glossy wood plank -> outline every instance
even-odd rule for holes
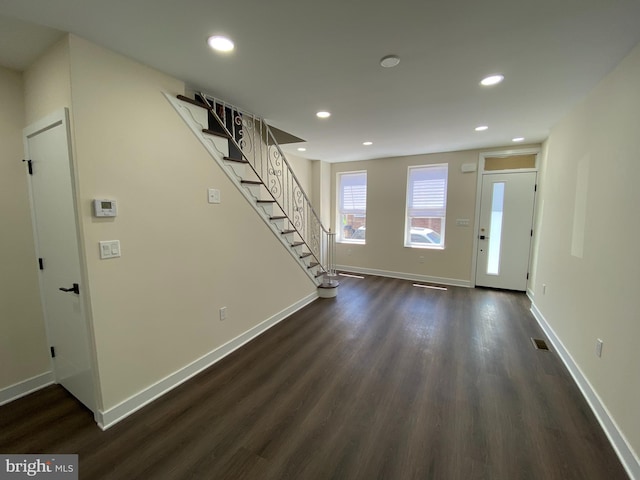
[[[93,424],[91,415],[61,388],[53,386],[0,408],[0,453],[79,453],[81,479],[430,479],[626,479],[626,475],[607,439],[555,352],[534,350],[530,337],[545,338],[530,313],[527,297],[520,293],[450,287],[446,291],[417,288],[407,281],[369,276],[364,279],[342,278],[338,298],[317,300],[206,371],[105,432]]]

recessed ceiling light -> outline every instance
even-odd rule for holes
[[[365,146],[369,146],[373,144],[374,143],[370,141],[366,141],[362,143]]]
[[[208,38],[208,43],[211,48],[217,51],[222,52],[231,52],[234,48],[234,43],[228,38],[223,36],[215,35]]]
[[[389,68],[397,66],[400,62],[400,58],[396,55],[387,55],[380,60],[380,64],[382,67]]]
[[[331,116],[331,113],[327,111],[320,111],[316,113],[316,116],[320,118],[327,118]]]
[[[481,126],[479,126],[475,128],[475,131],[484,131],[488,129],[489,127],[485,125]]]
[[[525,138],[523,137],[516,137],[511,140],[514,142],[521,142],[525,140]]]
[[[481,85],[486,86],[490,86],[495,85],[501,83],[504,79],[504,75],[500,74],[494,74],[483,79],[480,83]]]
[[[301,152],[307,151],[306,150],[306,148],[302,147],[297,148],[297,150]]]

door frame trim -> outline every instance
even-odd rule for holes
[[[70,113],[68,107],[63,107],[34,122],[23,129],[23,147],[26,158],[30,157],[29,146],[29,139],[38,134],[61,125],[65,129],[67,144],[72,197],[77,240],[80,270],[80,282],[82,286],[79,296],[82,320],[86,323],[87,338],[92,376],[94,396],[93,414],[95,421],[97,413],[101,407],[101,398],[98,380],[97,360],[95,346],[94,334],[92,326],[89,298],[88,273],[86,263],[85,246],[83,237],[80,210],[78,203],[78,197],[77,166],[75,161],[71,130]],[[31,175],[27,175],[29,203],[36,258],[40,257],[39,242]],[[51,332],[44,299],[44,292],[42,275],[38,272],[39,295],[40,295],[47,340],[47,351],[51,343]],[[53,382],[58,383],[57,373],[53,359],[47,352],[49,358],[51,375]]]
[[[476,287],[477,260],[478,238],[479,235],[481,206],[482,186],[484,175],[511,173],[538,172],[539,170],[541,146],[525,148],[480,152],[478,162],[476,186],[476,192],[474,225],[473,249],[472,254],[471,277],[470,281],[472,288]],[[536,157],[535,168],[512,169],[485,171],[485,159],[488,157],[505,157],[521,155],[530,155],[535,153]],[[535,218],[536,204],[534,200],[534,220]],[[531,254],[530,250],[529,267],[530,271]],[[534,232],[534,238],[532,238],[532,246],[534,239],[537,232]]]

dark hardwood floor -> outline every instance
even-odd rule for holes
[[[338,298],[317,300],[182,386],[103,433],[93,422],[92,416],[59,386],[50,387],[0,408],[0,453],[79,453],[81,479],[364,479],[404,480],[409,479],[544,479],[628,479],[598,423],[554,351],[534,350],[530,337],[545,338],[529,311],[529,302],[525,294],[451,287],[444,291],[412,287],[413,282],[369,276],[364,279],[342,278]]]

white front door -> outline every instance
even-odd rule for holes
[[[44,312],[49,342],[52,348],[53,365],[56,382],[60,384],[91,410],[95,412],[95,398],[88,331],[82,303],[83,287],[80,277],[80,258],[72,177],[72,168],[69,144],[68,111],[64,109],[24,129],[25,154],[31,161],[32,173],[30,177],[34,225],[38,255],[41,260],[40,281]]]
[[[482,180],[480,214],[478,231],[476,273],[476,285],[504,289],[526,291],[531,243],[536,181],[536,172],[513,172],[515,173],[484,174]]]

